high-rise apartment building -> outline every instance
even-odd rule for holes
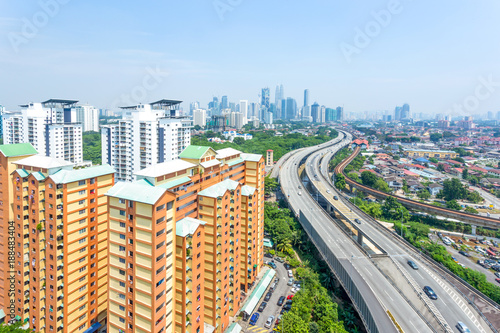
[[[240,100],[240,113],[242,113],[245,120],[245,122],[249,119],[248,114],[248,101],[246,100]]]
[[[295,99],[289,97],[289,98],[286,99],[285,107],[286,105],[285,119],[289,120],[294,119],[296,118],[297,114],[297,104]]]
[[[64,160],[38,155],[30,144],[0,145],[0,156],[2,188],[2,207],[10,207],[0,213],[0,223],[9,239],[8,252],[14,252],[15,256],[6,256],[6,246],[2,245],[3,259],[0,275],[3,281],[0,293],[0,306],[8,312],[26,322],[33,331],[48,332],[84,332],[90,329],[93,333],[106,324],[107,308],[107,201],[104,195],[114,184],[114,170],[108,165],[79,169],[73,169],[75,165]]]
[[[195,109],[197,110],[193,110],[193,126],[195,126],[197,125],[201,127],[205,127],[206,125],[206,110],[202,109]]]
[[[74,163],[79,164],[83,163],[82,134],[83,127],[81,123],[76,122],[77,101],[51,99],[41,103],[31,103],[21,106],[23,109],[19,112],[11,112],[4,115],[2,124],[5,144],[26,143],[31,143],[37,151],[47,156],[68,161]]]
[[[306,89],[304,91],[304,107],[310,106],[309,105],[309,91],[310,90]]]
[[[185,117],[173,116],[181,101],[161,100],[154,103],[125,107],[123,116],[117,124],[102,126],[101,131],[102,161],[116,168],[116,181],[132,181],[135,173],[147,167],[166,161],[174,160],[190,143],[191,137],[192,121]]]
[[[154,165],[137,173],[137,181],[133,183],[118,183],[107,193],[109,205],[109,294],[108,298],[109,310],[108,332],[176,332],[202,333],[223,332],[228,326],[230,317],[235,316],[241,305],[241,291],[247,291],[261,269],[263,256],[264,178],[264,160],[261,155],[245,154],[231,148],[214,151],[211,147],[190,146],[180,154],[180,159]]]
[[[3,118],[5,110],[5,106],[4,108],[1,104],[0,107],[0,138],[3,138],[3,125],[2,127],[3,122]]]
[[[320,107],[320,105],[319,104],[315,102],[311,107],[311,112],[312,122],[319,123],[317,122],[321,122]]]
[[[335,120],[339,121],[343,121],[344,119],[344,111],[343,107],[340,107],[340,106],[336,108],[337,114],[337,119]]]
[[[399,119],[410,119],[410,108],[409,104],[404,104],[401,109],[401,118]]]
[[[92,106],[86,105],[79,105],[75,107],[75,115],[71,121],[82,124],[82,128],[83,132],[91,131],[98,132],[99,130],[99,109]]]

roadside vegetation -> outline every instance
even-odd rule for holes
[[[315,247],[309,240],[307,235],[302,229],[299,223],[287,207],[285,200],[278,203],[265,202],[265,229],[275,244],[275,250],[269,250],[271,254],[285,258],[290,265],[295,268],[295,275],[297,279],[302,281],[302,289],[294,296],[291,310],[283,315],[282,319],[277,327],[279,332],[304,333],[324,333],[356,333],[361,331],[362,325],[356,313],[350,304],[342,299],[348,299],[341,288],[336,288],[335,279],[328,266],[321,258]]]
[[[243,138],[235,138],[234,142],[218,143],[208,141],[208,138],[221,137],[221,134],[210,131],[206,131],[203,135],[192,136],[190,144],[194,145],[209,146],[216,150],[230,147],[241,151],[245,153],[252,153],[266,155],[266,151],[269,149],[273,150],[273,156],[276,161],[289,151],[305,147],[318,145],[329,141],[338,135],[337,131],[326,127],[318,129],[318,134],[315,136],[305,136],[299,133],[289,134],[285,134],[282,136],[275,136],[275,131],[259,131],[251,132],[253,139],[245,141]]]
[[[101,137],[100,133],[91,131],[82,133],[82,138],[83,160],[92,161],[93,165],[100,165],[102,162],[101,141]]]

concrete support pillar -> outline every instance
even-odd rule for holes
[[[471,225],[472,230],[471,231],[472,235],[476,235],[476,226],[475,225]]]
[[[363,234],[359,231],[358,230],[358,235],[357,240],[358,244],[362,246],[363,242]]]

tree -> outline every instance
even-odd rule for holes
[[[83,159],[92,161],[93,164],[101,164],[101,154],[102,156],[101,147],[101,137],[100,133],[91,131],[82,133],[82,139]]]
[[[440,163],[437,165],[437,171],[443,172],[445,170],[444,168],[444,164]]]
[[[442,134],[438,133],[434,133],[430,134],[430,140],[434,142],[438,142],[443,136]]]
[[[378,178],[373,186],[373,188],[381,191],[386,193],[390,193],[391,191],[391,190],[388,185],[383,179],[379,178]]]
[[[408,191],[409,193],[408,186],[406,179],[403,179],[403,185],[402,189],[404,193],[408,193]]]
[[[237,137],[233,139],[233,143],[239,146],[243,145],[245,143],[245,139],[241,137]]]
[[[361,183],[361,179],[359,178],[358,174],[354,172],[350,172],[347,176],[351,179],[357,182]]]
[[[378,177],[374,174],[371,172],[367,171],[363,171],[361,174],[361,178],[364,185],[371,187],[373,187],[377,181]]]
[[[478,203],[484,201],[484,200],[479,194],[477,191],[472,191],[467,194],[467,200],[471,201],[469,202]]]
[[[421,190],[417,193],[417,195],[418,197],[423,200],[428,200],[431,196],[431,195],[427,189],[423,189]]]
[[[437,163],[435,164],[439,163],[439,160],[433,157],[431,157],[430,159],[429,157],[429,161],[433,163]]]
[[[273,191],[278,187],[278,183],[276,179],[269,176],[268,176],[264,178],[265,182],[265,194],[269,194]]]
[[[466,180],[468,177],[468,169],[466,168],[464,168],[462,172],[462,179]]]
[[[346,186],[345,178],[343,174],[340,173],[335,175],[335,187],[340,190],[342,190],[347,187]]]
[[[18,322],[12,325],[6,325],[4,324],[0,325],[0,333],[23,333],[32,332],[30,331],[32,330],[20,328],[23,324],[23,322],[19,321]]]
[[[453,180],[445,180],[443,184],[443,188],[442,192],[443,198],[447,201],[459,199],[462,199],[466,197],[467,192],[466,188],[462,185],[459,179],[455,178],[451,179]]]
[[[388,197],[387,197],[382,208],[382,214],[386,219],[395,220],[401,220],[408,221],[409,219],[409,214],[408,210],[401,205],[394,196],[390,196]]]
[[[470,206],[469,206],[465,208],[465,212],[466,212],[474,214],[478,214],[479,212],[474,208]]]
[[[200,131],[202,129],[200,125],[195,125],[194,128],[195,131]]]
[[[449,209],[457,210],[461,210],[461,207],[456,200],[451,200],[446,202],[446,207]]]

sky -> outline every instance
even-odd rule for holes
[[[103,108],[150,102],[165,98],[182,100],[184,109],[189,109],[189,102],[199,101],[203,107],[215,96],[227,95],[230,101],[237,102],[241,99],[257,102],[260,89],[270,87],[273,102],[276,84],[284,84],[286,97],[296,98],[298,105],[303,105],[303,89],[310,89],[310,101],[331,107],[342,105],[346,111],[393,110],[395,106],[409,103],[412,111],[433,114],[465,115],[500,111],[500,25],[498,0],[443,0],[439,1],[421,0],[311,0],[307,1],[275,0],[194,0],[183,1],[161,0],[130,1],[126,0],[41,0],[37,1],[0,1],[0,104],[13,111],[20,104],[43,101],[52,98],[73,99]]]

